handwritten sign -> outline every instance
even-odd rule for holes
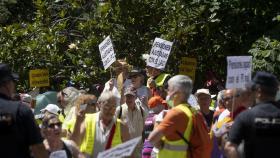
[[[155,38],[151,51],[149,57],[147,61],[147,66],[149,66],[162,70],[164,70],[166,64],[170,54],[173,42],[167,41],[163,39],[157,38]]]
[[[250,56],[228,56],[227,59],[227,75],[226,88],[241,88],[245,86],[245,84],[251,81],[252,62],[252,57]]]
[[[31,70],[29,71],[29,75],[30,87],[46,87],[50,85],[49,82],[49,71],[46,69],[34,69],[36,70]]]
[[[110,36],[107,36],[104,40],[104,41],[99,44],[99,49],[101,56],[101,57],[105,71],[115,60],[116,62],[116,59],[114,51],[112,42],[110,38]]]
[[[181,64],[179,66],[179,74],[186,75],[190,77],[193,81],[195,80],[195,76],[197,64],[197,62],[196,58],[184,57],[182,57],[181,62]]]
[[[139,142],[142,138],[141,137],[137,137],[115,147],[100,153],[99,153],[97,158],[119,158],[129,156],[133,155],[132,154],[132,153]]]

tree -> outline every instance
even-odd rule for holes
[[[84,87],[97,82],[102,83],[109,79],[109,73],[104,71],[99,54],[98,45],[106,36],[110,35],[113,41],[115,51],[118,58],[126,57],[129,63],[141,67],[145,67],[145,62],[140,59],[142,54],[150,52],[151,46],[155,37],[160,37],[174,42],[171,55],[166,68],[167,71],[177,75],[180,58],[184,56],[196,57],[198,61],[198,66],[196,80],[196,87],[201,87],[206,77],[206,71],[213,70],[220,78],[224,78],[226,71],[226,56],[233,55],[247,55],[253,43],[268,32],[278,26],[279,21],[275,20],[280,6],[278,0],[261,1],[221,0],[210,0],[202,1],[196,0],[186,1],[158,0],[154,1],[144,0],[135,0],[131,1],[119,0],[101,2],[86,0],[62,0],[51,1],[35,0],[31,2],[26,0],[20,4],[18,0],[13,4],[15,8],[25,8],[20,6],[25,5],[33,8],[26,11],[21,9],[16,17],[10,16],[0,29],[0,60],[11,64],[19,72],[22,79],[19,83],[24,89],[28,89],[28,70],[38,68],[49,68],[51,75],[51,81],[63,84],[71,80]],[[261,50],[272,49],[268,47],[265,48],[261,46]],[[274,37],[272,41],[279,40],[279,37]]]

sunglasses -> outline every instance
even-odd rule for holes
[[[56,122],[58,123],[52,123],[48,125],[48,127],[54,129],[56,125],[57,126],[60,128],[62,125],[62,123],[61,122]]]

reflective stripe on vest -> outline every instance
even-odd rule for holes
[[[162,138],[164,145],[162,149],[160,150],[157,156],[159,158],[163,158],[178,157],[182,157],[186,158],[187,156],[188,144],[182,139],[174,141],[170,141],[165,137]],[[175,107],[175,108],[179,109],[185,113],[187,115],[188,119],[188,124],[184,133],[184,138],[188,140],[189,142],[193,124],[193,116],[192,111],[187,107],[190,105],[185,104],[181,104]]]
[[[86,154],[92,155],[93,153],[95,135],[96,119],[97,115],[96,113],[94,114],[87,114],[85,118],[86,131],[85,136],[83,140],[80,148],[81,152],[88,153]],[[120,125],[121,127],[121,122],[118,118],[115,131],[112,142],[112,147],[116,146],[117,145],[122,143],[121,138],[121,130]]]

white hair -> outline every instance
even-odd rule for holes
[[[115,99],[113,100],[117,101],[117,96],[112,92],[108,90],[104,90],[106,91],[103,91],[98,99],[98,103],[101,104],[107,104],[109,100],[110,101],[111,99]]]
[[[186,97],[187,100],[192,92],[193,84],[192,80],[187,76],[185,75],[177,75],[169,79],[168,83],[168,87],[169,86],[173,88],[177,91],[179,91],[183,92],[183,93]]]
[[[224,96],[225,90],[222,90],[218,92],[217,98],[217,102],[219,102],[223,100]]]

